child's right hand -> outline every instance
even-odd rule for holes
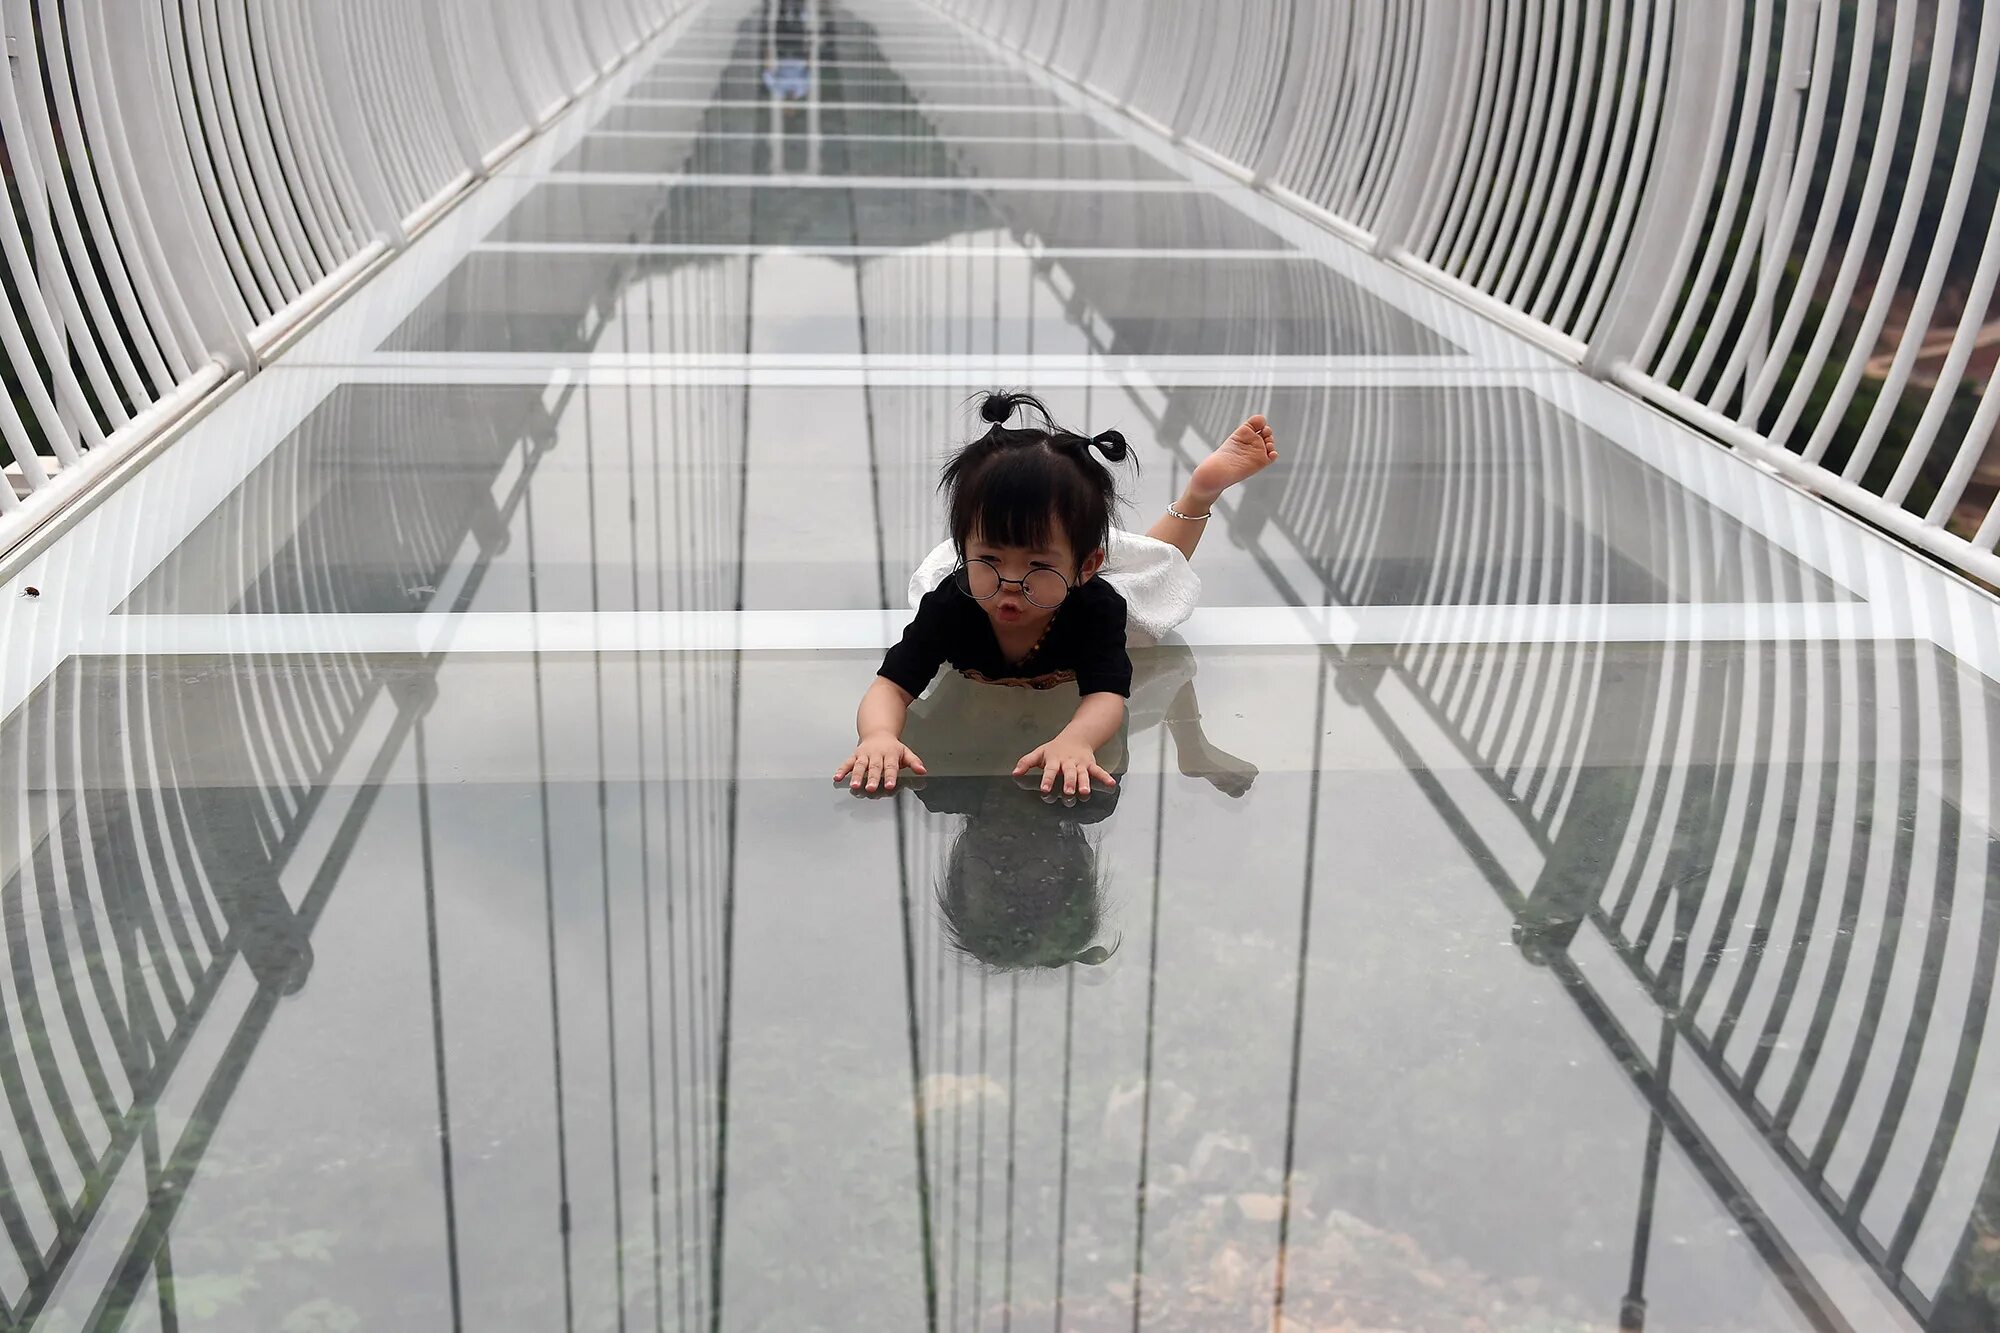
[[[900,768],[907,767],[920,776],[926,773],[922,759],[895,735],[886,733],[862,738],[853,753],[835,772],[834,783],[848,781],[852,791],[859,792],[894,791]]]

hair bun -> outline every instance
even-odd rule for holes
[[[1128,443],[1121,433],[1115,430],[1108,430],[1090,439],[1089,443],[1106,459],[1113,463],[1121,463],[1129,456],[1130,450]]]
[[[988,392],[981,403],[980,414],[983,419],[996,425],[1004,423],[1013,414],[1019,395],[995,392]]]

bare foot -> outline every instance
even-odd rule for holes
[[[1240,798],[1251,788],[1259,770],[1249,762],[1205,743],[1199,746],[1183,745],[1178,747],[1179,770],[1186,776],[1203,778],[1218,790],[1232,798]]]
[[[1256,474],[1278,458],[1271,427],[1265,417],[1260,414],[1252,416],[1241,425],[1205,460],[1194,469],[1189,486],[1190,491],[1216,495]]]

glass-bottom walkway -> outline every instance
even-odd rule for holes
[[[1993,600],[1528,345],[913,1],[715,2],[675,26],[247,385],[83,516],[0,588],[0,1329],[1991,1329],[2000,1317],[1999,656]],[[1212,445],[1252,411],[1272,418],[1282,460],[1225,501],[1196,559],[1204,604],[1174,643],[1142,651],[1116,797],[1046,807],[1003,775],[1075,702],[946,680],[919,710],[929,782],[871,802],[829,784],[917,560],[941,535],[936,466],[970,432],[969,394],[1028,386],[1070,423],[1131,438],[1130,517],[1143,527]],[[1034,905],[1040,966],[1007,970],[975,955],[1010,892]]]

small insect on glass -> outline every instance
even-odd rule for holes
[[[961,565],[954,576],[959,588],[975,600],[984,602],[996,596],[1006,584],[1018,587],[1028,602],[1043,609],[1052,609],[1061,605],[1071,589],[1069,581],[1056,569],[1045,567],[1034,568],[1022,579],[1009,579],[1002,576],[994,562],[984,558],[974,558]]]

